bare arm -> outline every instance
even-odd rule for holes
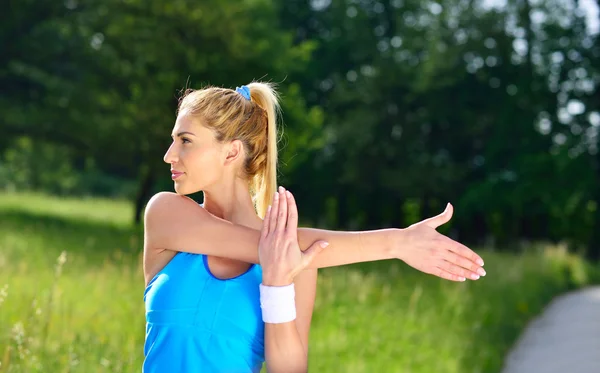
[[[145,213],[145,249],[156,250],[169,250],[225,257],[251,263],[259,263],[258,250],[260,231],[234,224],[214,216],[199,206],[192,199],[163,191],[154,196],[147,205]],[[392,232],[400,233],[395,229],[388,229],[360,232],[342,232],[308,228],[298,228],[298,240],[301,250],[306,250],[314,241],[321,240],[329,242],[330,246],[313,261],[309,268],[319,268],[343,265],[345,264],[394,258],[389,242]]]
[[[296,319],[285,323],[265,323],[265,352],[267,371],[271,373],[303,373],[308,371],[308,341],[310,325],[316,292],[317,269],[303,269],[323,250],[318,241],[303,253],[298,246],[297,231],[297,208],[290,193],[280,188],[279,197],[273,203],[273,209],[268,211],[264,219],[259,248],[260,263],[263,269],[263,285],[270,286],[284,286],[293,282],[296,295],[295,299]],[[277,214],[278,210],[283,210],[283,215],[278,218]]]
[[[343,232],[309,228],[298,228],[298,241],[301,251],[306,250],[314,241],[321,240],[329,242],[329,247],[317,256],[307,268],[321,268],[362,262],[396,258],[423,272],[454,281],[463,281],[467,278],[476,279],[485,273],[482,268],[483,260],[469,248],[442,235],[434,229],[451,219],[451,210],[442,214],[420,222],[404,229],[386,229],[357,232]],[[145,213],[145,229],[144,246],[145,254],[150,253],[156,254],[166,250],[211,255],[229,258],[251,263],[259,263],[258,254],[260,231],[237,225],[216,217],[209,213],[189,198],[166,192],[161,192],[154,196],[147,205]]]
[[[309,269],[301,272],[294,280],[296,296],[295,300],[297,316],[296,320],[287,323],[279,324],[273,324],[265,323],[265,353],[267,368],[269,373],[285,372],[287,373],[297,371],[302,372],[306,372],[308,368],[308,351],[309,333],[313,310],[316,293],[317,273],[317,269]]]

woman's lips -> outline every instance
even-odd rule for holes
[[[174,180],[178,178],[185,173],[180,172],[176,172],[172,171],[172,180]]]

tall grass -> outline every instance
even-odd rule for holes
[[[0,372],[140,372],[143,358],[144,321],[143,280],[141,265],[141,229],[129,227],[132,211],[125,201],[61,199],[34,194],[9,194],[0,197]],[[556,294],[597,280],[597,272],[581,259],[559,248],[537,248],[518,256],[483,251],[488,275],[477,282],[451,283],[418,272],[397,261],[378,262],[321,270],[310,340],[310,372],[499,372],[505,354],[525,324]]]

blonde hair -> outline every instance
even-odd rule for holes
[[[250,91],[251,100],[247,100],[242,94],[230,89],[215,87],[209,87],[199,90],[187,90],[179,102],[178,114],[183,111],[202,118],[204,126],[212,130],[215,134],[216,140],[220,142],[239,140],[243,143],[246,155],[243,165],[244,176],[248,178],[250,190],[256,211],[259,217],[264,218],[268,206],[277,188],[277,116],[280,110],[278,95],[272,83],[253,82],[247,85]]]

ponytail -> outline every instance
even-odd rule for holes
[[[253,199],[258,216],[262,218],[266,215],[267,208],[270,204],[277,189],[277,163],[278,159],[277,144],[278,140],[277,123],[277,117],[280,112],[279,99],[272,83],[251,82],[248,86],[251,96],[251,100],[266,112],[267,116],[266,133],[267,144],[266,145],[266,160],[260,164],[257,172],[250,181],[250,186],[253,193]]]

